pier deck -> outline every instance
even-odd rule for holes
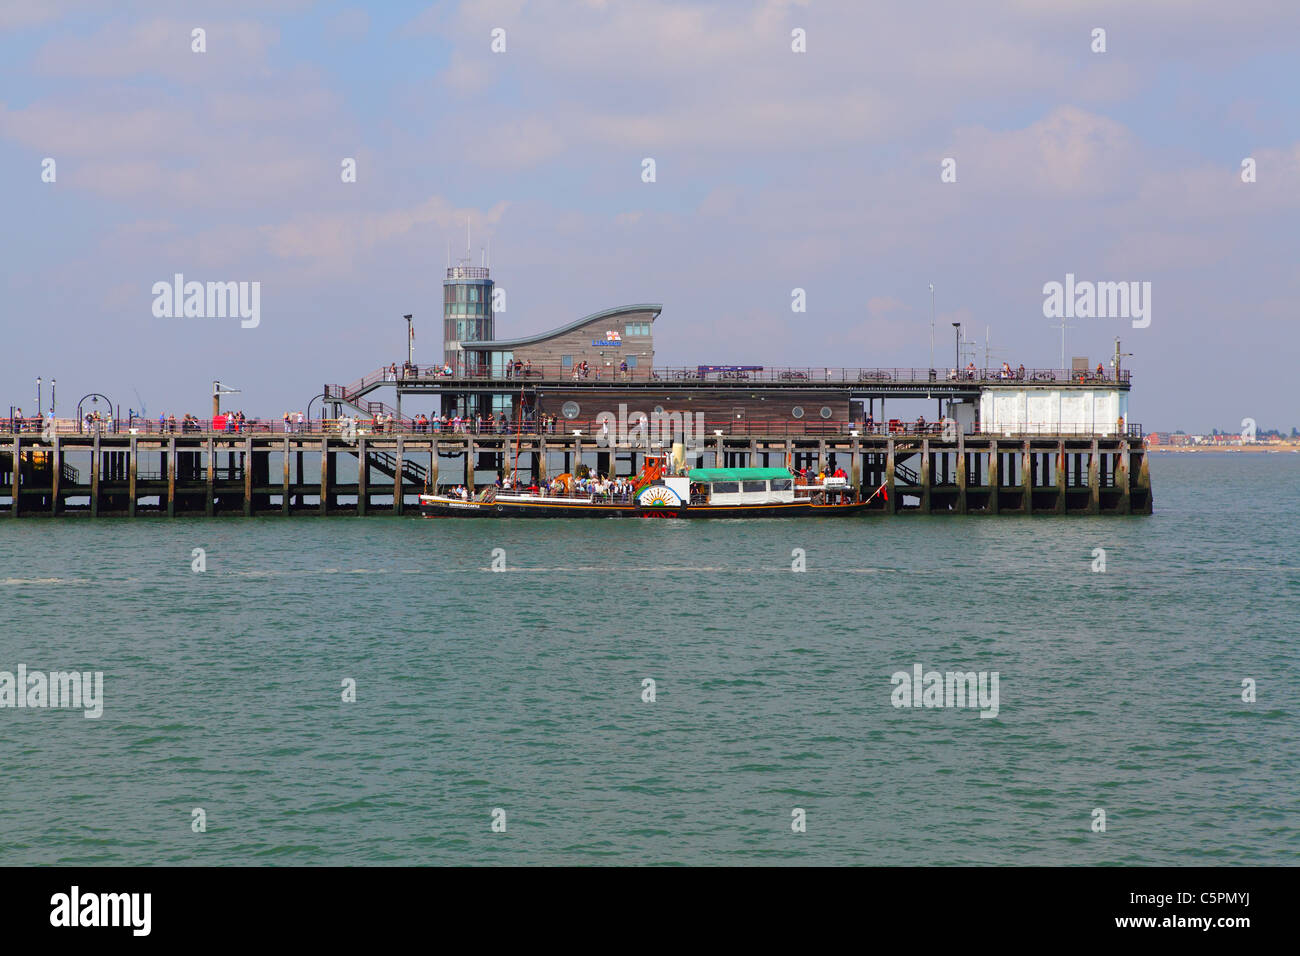
[[[361,434],[350,441],[337,433],[68,434],[44,438],[39,434],[0,435],[0,516],[25,517],[64,515],[108,516],[414,514],[420,493],[429,488],[491,483],[499,471],[539,480],[585,463],[599,474],[633,475],[640,471],[645,447],[600,447],[590,434]],[[720,435],[709,436],[700,464],[727,467],[755,465],[833,470],[841,466],[867,494],[883,486],[888,496],[877,496],[871,507],[880,514],[933,513],[1126,515],[1152,513],[1152,494],[1146,448],[1126,435],[959,435],[951,441],[937,435]]]

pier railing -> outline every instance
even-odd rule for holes
[[[106,434],[158,437],[170,436],[221,437],[281,435],[318,437],[449,436],[509,437],[550,435],[582,438],[583,442],[600,440],[608,434],[601,419],[551,419],[518,423],[451,419],[445,423],[421,417],[381,420],[362,418],[317,418],[308,420],[250,419],[214,427],[212,421],[161,423],[155,420],[107,420],[88,426],[63,420],[52,431],[60,436]],[[852,422],[797,419],[778,421],[723,420],[703,421],[702,436],[706,442],[718,437],[860,437],[916,436],[955,440],[957,426],[941,422],[889,420]],[[980,437],[1023,438],[1058,436],[1122,435],[1141,441],[1145,431],[1139,423],[1060,422],[1028,422],[999,427],[976,425],[967,434]],[[0,434],[16,434],[38,438],[44,433],[40,419],[0,419]],[[683,423],[666,417],[656,431],[663,433],[671,420],[679,433]],[[698,423],[687,419],[685,425],[693,431]],[[628,422],[629,430],[637,425],[634,416]]]
[[[442,380],[493,381],[514,381],[537,384],[571,382],[684,382],[799,384],[876,385],[977,384],[1130,384],[1131,370],[1100,369],[1083,372],[1065,369],[941,368],[871,368],[708,366],[640,368],[622,368],[612,362],[598,366],[532,365],[494,367],[470,363],[422,365],[414,364],[392,365],[370,373],[348,385],[325,385],[326,398],[352,403],[381,385],[437,382]]]

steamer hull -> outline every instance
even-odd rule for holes
[[[711,505],[643,506],[633,503],[584,502],[539,498],[529,500],[507,499],[500,496],[494,501],[465,500],[441,496],[422,495],[420,499],[421,515],[431,518],[603,518],[722,519],[845,516],[860,513],[868,509],[867,503],[820,504],[804,501],[743,505]]]

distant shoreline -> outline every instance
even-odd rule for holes
[[[1173,453],[1177,454],[1196,453],[1245,453],[1249,454],[1270,453],[1293,453],[1300,452],[1300,443],[1294,442],[1262,445],[1215,446],[1211,445],[1193,446],[1154,445],[1148,446],[1147,451],[1154,453]]]

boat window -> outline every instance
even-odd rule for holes
[[[747,480],[742,482],[742,490],[745,492],[764,492],[768,489],[766,481],[760,480]]]
[[[790,490],[793,486],[792,479],[785,478],[787,479],[775,479],[771,481],[771,490],[778,491]]]
[[[715,493],[739,493],[739,482],[712,482],[712,491]]]

